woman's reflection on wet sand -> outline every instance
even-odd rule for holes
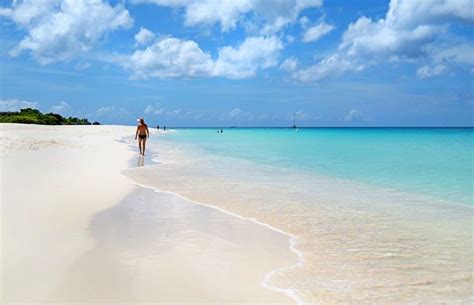
[[[140,155],[137,162],[137,167],[141,167],[144,166],[144,156],[142,155]]]

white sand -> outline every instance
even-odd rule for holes
[[[44,126],[0,124],[0,139],[2,148],[0,184],[1,190],[1,281],[1,303],[58,304],[88,303],[93,304],[114,303],[191,304],[221,304],[225,302],[236,304],[293,304],[292,300],[288,297],[261,287],[261,281],[270,270],[296,263],[297,257],[288,250],[288,237],[263,227],[205,207],[195,205],[168,194],[158,194],[138,188],[120,172],[136,161],[137,153],[118,140],[123,136],[133,135],[134,127],[102,126]]]
[[[57,127],[5,125],[1,124],[2,157],[1,162],[2,246],[3,262],[2,266],[3,294],[5,300],[15,300],[29,297],[35,301],[47,300],[52,291],[61,283],[64,272],[69,268],[72,261],[81,255],[84,250],[93,247],[94,241],[87,232],[88,225],[94,214],[115,204],[134,188],[129,181],[120,174],[121,170],[127,167],[128,159],[134,154],[120,143],[113,140],[134,129],[126,128],[88,126],[84,127],[72,126]]]

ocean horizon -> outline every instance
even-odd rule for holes
[[[470,126],[466,126],[462,125],[458,126],[347,126],[341,125],[339,126],[297,126],[296,129],[469,129],[474,129],[474,125]],[[164,126],[168,129],[213,129],[217,128],[224,129],[295,129],[291,126],[226,126],[173,126],[160,125],[160,130]],[[155,129],[157,127],[150,125],[149,128]],[[124,125],[127,126],[136,126],[134,125]]]

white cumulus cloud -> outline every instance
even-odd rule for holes
[[[137,43],[137,44],[144,45],[150,42],[154,39],[155,35],[153,32],[143,27],[141,27],[139,31],[134,37]]]
[[[145,49],[135,51],[131,56],[128,62],[125,63],[125,67],[133,72],[133,77],[138,78],[158,77],[161,78],[180,78],[204,76],[212,74],[213,64],[210,54],[201,50],[197,43],[191,40],[183,40],[171,37],[160,40],[149,46]]]
[[[393,28],[387,25],[385,19],[374,23],[370,18],[362,17],[354,23],[349,25],[348,29],[343,36],[343,42],[340,46],[340,49],[346,51],[349,56],[354,57],[365,57],[382,59],[387,58],[394,59],[419,58],[426,53],[425,45],[434,41],[437,37],[442,28],[431,25],[417,25],[414,29]]]
[[[281,41],[274,36],[269,37],[249,37],[237,47],[229,46],[222,47],[218,51],[217,59],[213,60],[209,52],[204,52],[194,40],[186,40],[170,37],[158,41],[144,49],[135,51],[128,60],[122,63],[126,69],[131,70],[133,78],[146,78],[150,77],[169,78],[219,77],[217,76],[237,79],[251,77],[255,75],[257,70],[277,66],[279,53],[283,47]]]
[[[333,76],[340,75],[352,71],[360,71],[369,65],[390,61],[394,62],[401,61],[411,62],[421,59],[428,61],[439,67],[432,71],[428,68],[422,68],[419,72],[419,77],[443,72],[449,64],[474,64],[474,49],[472,43],[467,43],[468,37],[451,35],[452,25],[474,23],[474,12],[472,8],[472,0],[391,0],[388,11],[384,17],[376,20],[364,16],[349,25],[337,50],[316,64],[293,72],[293,77],[302,81],[318,81]],[[308,28],[309,19],[304,17],[299,20],[303,28]]]
[[[218,57],[215,63],[214,71],[214,75],[237,79],[251,77],[255,75],[257,70],[276,66],[278,63],[278,57],[283,46],[279,38],[273,36],[268,37],[247,37],[243,43],[236,48],[229,46],[219,49],[218,53]]]
[[[471,0],[459,0],[455,1],[445,0],[391,0],[388,12],[384,18],[377,20],[365,17],[360,18],[349,26],[343,36],[343,41],[339,48],[345,50],[349,56],[357,57],[362,56],[377,57],[395,59],[405,59],[416,58],[429,55],[430,45],[439,41],[447,30],[447,25],[458,22],[474,22],[474,16]]]
[[[23,1],[13,1],[12,8],[3,8],[3,11],[10,9],[9,17],[18,26],[26,31],[26,35],[15,48],[10,51],[10,55],[15,56],[24,51],[30,51],[35,58],[42,64],[47,64],[52,62],[69,60],[75,56],[89,50],[109,32],[117,29],[130,27],[133,21],[128,12],[121,3],[114,6],[100,0],[53,0],[45,1],[25,0]]]
[[[139,3],[144,2],[156,4],[162,6],[184,9],[184,24],[187,26],[220,24],[221,31],[225,32],[236,28],[238,22],[245,17],[246,14],[251,14],[258,19],[262,20],[262,32],[269,34],[274,33],[289,23],[296,21],[301,11],[308,8],[322,6],[322,0],[280,0],[276,1],[260,0],[135,0],[132,2]]]

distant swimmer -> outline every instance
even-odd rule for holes
[[[140,155],[145,155],[145,146],[147,138],[149,138],[149,132],[148,127],[143,118],[140,118],[136,120],[140,123],[138,124],[136,132],[135,139],[136,141],[138,137],[138,143],[139,147]]]
[[[160,128],[160,126],[158,125],[156,127],[158,131]]]

